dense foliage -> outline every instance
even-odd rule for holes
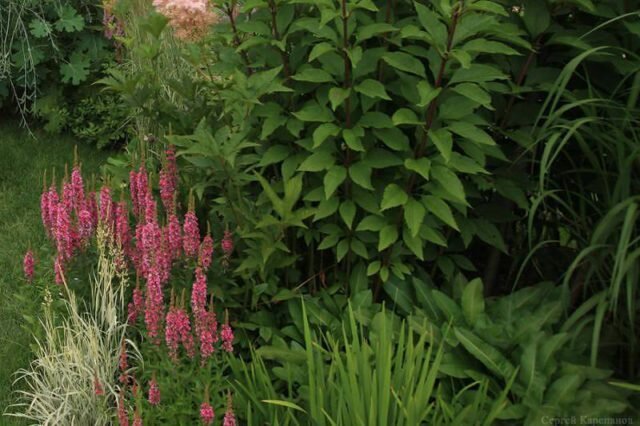
[[[249,424],[410,424],[532,424],[579,415],[591,418],[631,418],[637,414],[638,320],[640,151],[638,128],[640,81],[640,14],[625,0],[495,0],[388,1],[376,0],[256,0],[238,1],[120,0],[111,9],[123,27],[121,64],[113,64],[100,82],[110,100],[102,106],[128,114],[128,150],[109,159],[110,188],[131,188],[122,222],[144,224],[135,192],[159,194],[165,207],[155,224],[166,230],[185,205],[184,234],[190,219],[212,236],[234,236],[233,257],[222,256],[208,274],[207,290],[229,310],[236,333],[236,355],[208,365],[165,354],[154,340],[158,335],[171,341],[169,314],[184,307],[168,288],[196,290],[198,279],[181,273],[157,294],[172,303],[140,310],[166,316],[167,329],[129,329],[147,364],[136,366],[145,382],[152,380],[167,398],[161,403],[146,402],[124,384],[117,405],[153,421],[196,421],[198,406],[202,422],[223,409],[221,389],[233,385],[236,415]],[[148,301],[153,278],[131,255],[131,266],[143,280]],[[93,138],[115,125],[110,120],[81,130]],[[128,236],[144,258],[145,231]],[[189,391],[171,387],[184,380]],[[167,191],[167,170],[174,176]]]

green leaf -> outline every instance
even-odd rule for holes
[[[379,271],[381,266],[381,262],[379,261],[374,261],[368,265],[367,270],[366,272],[367,276],[371,276],[375,274]]]
[[[404,124],[415,125],[421,125],[422,121],[418,119],[418,118],[414,111],[407,108],[400,108],[393,114],[392,120],[395,126],[399,126]]]
[[[279,400],[262,400],[262,402],[273,405],[283,406],[284,407],[289,408],[306,413],[306,411],[296,404],[289,401]]]
[[[293,113],[296,118],[302,121],[311,122],[330,122],[334,119],[333,115],[329,109],[323,106],[321,106],[316,102],[308,102],[302,109],[298,111]]]
[[[448,225],[457,230],[459,230],[457,223],[449,206],[441,199],[432,195],[424,196],[424,204],[428,211],[432,213],[441,220]]]
[[[410,198],[407,202],[404,207],[404,218],[408,228],[411,232],[411,236],[415,238],[419,234],[420,228],[425,218],[426,210],[422,203]]]
[[[76,12],[78,11],[71,6],[66,4],[58,10],[59,18],[55,23],[55,27],[58,31],[62,31],[70,33],[80,31],[84,28],[85,24],[84,18]]]
[[[64,83],[70,83],[74,85],[78,85],[82,82],[86,80],[89,74],[90,60],[87,56],[75,51],[71,56],[68,63],[62,64],[60,68],[61,78]]]
[[[524,24],[532,38],[535,38],[547,30],[551,22],[551,17],[547,6],[546,1],[536,0],[525,0],[523,4],[523,10],[521,14]]]
[[[470,123],[462,121],[458,121],[449,125],[448,128],[451,132],[470,140],[470,141],[485,145],[496,145],[495,141],[492,139],[490,135],[483,130]]]
[[[466,350],[483,364],[491,371],[499,375],[504,379],[508,379],[513,375],[515,368],[506,357],[493,347],[485,342],[469,330],[463,328],[455,327],[454,334]]]
[[[393,127],[388,129],[377,129],[374,131],[374,135],[390,148],[396,151],[401,151],[401,152],[409,150],[409,138],[398,128]]]
[[[403,240],[405,244],[411,251],[419,260],[424,260],[424,254],[423,245],[424,243],[420,236],[412,236],[409,229],[405,228],[403,232]]]
[[[341,105],[350,95],[351,90],[349,89],[335,87],[329,90],[329,101],[330,99],[332,109],[335,111],[337,107]]]
[[[491,1],[481,0],[470,4],[471,5],[467,6],[468,10],[472,10],[491,13],[504,16],[508,16],[507,12],[503,6]]]
[[[463,47],[463,50],[474,53],[504,54],[507,55],[520,55],[520,53],[514,49],[505,44],[500,42],[483,39],[473,39],[465,44]]]
[[[409,198],[405,191],[396,184],[391,183],[387,186],[384,191],[383,196],[381,203],[381,211],[403,205],[407,202]]]
[[[335,164],[335,160],[331,153],[326,151],[319,151],[314,153],[308,157],[302,162],[298,168],[299,171],[312,172],[316,172],[328,169]]]
[[[404,164],[405,168],[421,175],[425,180],[429,180],[429,174],[431,166],[431,162],[427,157],[423,157],[418,159],[409,158],[405,160]]]
[[[317,44],[316,44],[310,52],[308,61],[310,62],[316,59],[322,55],[331,51],[334,51],[334,46],[326,42],[322,42]]]
[[[347,226],[350,230],[352,227],[353,221],[355,217],[356,211],[356,207],[352,200],[348,200],[341,203],[339,210],[340,215]]]
[[[365,133],[360,129],[355,128],[353,129],[344,129],[342,133],[343,133],[343,137],[346,144],[350,149],[362,152],[366,150],[362,144],[360,135]]]
[[[451,85],[462,82],[472,82],[479,83],[497,80],[507,80],[508,76],[498,69],[492,66],[483,64],[473,64],[468,68],[461,68],[455,72],[449,83]]]
[[[482,105],[491,110],[495,109],[491,105],[491,96],[483,89],[479,86],[475,84],[471,83],[462,83],[457,85],[452,88],[453,91],[474,101]]]
[[[445,160],[447,162],[449,162],[452,154],[453,142],[451,133],[442,128],[435,131],[430,132],[429,136],[434,144]]]
[[[321,83],[332,82],[334,81],[333,77],[329,73],[322,69],[311,68],[307,68],[291,77],[297,81],[317,83]]]
[[[362,127],[367,128],[384,129],[393,128],[394,126],[392,121],[390,117],[384,113],[373,111],[369,111],[363,115],[358,123]]]
[[[274,145],[267,150],[261,157],[259,165],[262,166],[267,166],[271,164],[278,163],[282,161],[289,156],[290,152],[290,148],[285,145]]]
[[[391,24],[385,23],[374,23],[359,27],[358,29],[356,38],[358,43],[367,40],[380,34],[388,33],[393,32],[399,30]]]
[[[391,66],[399,70],[417,75],[426,78],[425,70],[422,62],[413,56],[403,52],[388,52],[383,55],[382,59]]]
[[[430,104],[433,100],[437,98],[441,91],[441,87],[436,89],[431,86],[427,80],[421,80],[417,85],[418,95],[419,93],[420,100],[417,106],[424,107]]]
[[[444,190],[454,198],[458,202],[467,205],[465,192],[463,184],[455,173],[447,167],[444,167],[437,165],[432,166],[431,174],[432,178],[440,184]]]
[[[497,248],[504,253],[507,253],[506,245],[497,227],[492,223],[484,219],[478,219],[475,221],[476,225],[476,231],[479,238],[483,241],[492,246]]]
[[[446,46],[448,32],[446,26],[438,19],[438,15],[427,7],[417,2],[414,2],[419,20],[422,26],[432,37],[435,43],[437,43],[438,47],[442,49]]]
[[[476,324],[480,316],[484,311],[485,302],[484,300],[482,279],[476,278],[467,284],[464,289],[462,294],[461,303],[463,313],[468,324],[472,326]]]
[[[325,175],[323,182],[324,184],[325,198],[329,199],[340,185],[343,183],[346,178],[347,174],[347,170],[343,166],[339,165],[335,165],[329,169]]]
[[[356,163],[351,164],[348,170],[349,175],[353,182],[365,189],[373,190],[374,189],[371,183],[371,177],[372,169],[365,162],[361,161]]]
[[[373,231],[377,232],[381,230],[387,223],[384,217],[376,215],[370,215],[361,220],[357,227],[355,231]]]
[[[387,248],[397,241],[398,237],[398,231],[395,225],[389,225],[386,226],[380,230],[378,248],[379,251],[385,250]]]
[[[376,80],[370,79],[366,79],[355,87],[355,91],[363,94],[371,98],[379,98],[387,100],[391,100],[385,89],[383,84]]]
[[[51,33],[51,27],[47,21],[37,18],[32,20],[29,25],[30,32],[34,37],[39,38],[43,38],[49,36]]]
[[[338,135],[341,129],[336,125],[332,123],[323,123],[316,128],[313,133],[313,147],[314,149],[318,147],[330,136],[334,137]]]

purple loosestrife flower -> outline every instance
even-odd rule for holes
[[[26,253],[23,260],[23,269],[25,277],[30,284],[33,281],[34,275],[34,269],[35,261],[33,252],[29,249]]]

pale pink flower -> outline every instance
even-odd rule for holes
[[[207,293],[207,281],[206,276],[203,271],[201,267],[197,267],[195,273],[195,280],[192,287],[191,300],[191,304],[192,310],[197,318],[199,313],[205,310],[206,305]]]
[[[93,225],[91,212],[85,207],[80,212],[78,215],[78,236],[80,240],[82,245],[85,245],[89,240],[93,232]]]
[[[189,317],[185,310],[174,305],[169,310],[166,317],[165,339],[168,347],[170,357],[177,362],[179,345],[181,342],[189,357],[194,357],[194,342]]]
[[[55,228],[57,221],[57,214],[59,201],[59,197],[56,189],[53,183],[50,187],[48,194],[48,217],[49,231],[51,236],[55,237]]]
[[[154,344],[160,344],[159,333],[161,326],[162,318],[164,315],[163,295],[160,278],[159,274],[155,271],[151,271],[147,278],[147,292],[145,300],[145,323],[149,337]]]
[[[167,17],[176,37],[182,40],[198,40],[204,37],[209,30],[210,26],[217,22],[219,18],[211,8],[206,0],[154,0],[153,4],[159,12]]]
[[[32,250],[28,250],[25,255],[23,261],[23,269],[25,277],[29,283],[33,281],[34,275],[34,268],[35,262],[34,255]]]
[[[73,254],[73,235],[71,225],[70,213],[67,209],[64,203],[59,203],[57,207],[55,237],[58,254],[63,260],[67,260],[71,258]]]
[[[207,402],[203,402],[200,407],[200,417],[202,421],[205,425],[209,425],[213,422],[215,415],[213,407]]]
[[[172,256],[175,260],[179,257],[182,249],[182,228],[178,218],[175,214],[171,214],[168,221],[167,228],[167,239]]]
[[[135,323],[139,314],[143,311],[144,307],[144,297],[142,292],[138,285],[133,291],[132,300],[128,305],[128,323],[131,324]]]

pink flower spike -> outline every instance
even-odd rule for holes
[[[129,179],[130,195],[132,203],[133,211],[134,215],[139,215],[138,190],[137,186],[138,182],[138,176],[135,170],[131,170],[129,174]]]
[[[141,415],[138,409],[137,408],[134,414],[134,418],[133,421],[132,426],[143,426],[143,423]]]
[[[191,300],[191,304],[192,310],[197,318],[199,313],[203,312],[206,306],[207,290],[207,281],[206,276],[203,271],[201,267],[197,267],[195,274],[195,280],[192,287]]]
[[[233,345],[234,335],[232,329],[228,323],[223,324],[222,326],[220,335],[222,340],[222,346],[225,351],[229,353],[233,352]]]
[[[121,390],[118,402],[118,409],[117,410],[119,426],[129,426],[129,419],[125,402],[124,394],[122,390]]]
[[[25,255],[23,261],[23,269],[25,277],[30,284],[33,280],[34,276],[34,268],[35,262],[34,255],[32,250],[28,250]]]
[[[148,400],[151,405],[156,406],[160,403],[161,396],[158,384],[154,376],[150,382],[149,385]]]
[[[215,416],[214,410],[212,406],[207,402],[203,402],[200,407],[200,417],[203,423],[203,424],[208,425],[212,424],[213,421]]]
[[[236,420],[232,405],[232,400],[231,393],[230,395],[229,393],[228,398],[227,406],[223,422],[223,426],[236,426]]]
[[[94,394],[97,396],[103,396],[104,394],[104,390],[102,385],[100,381],[97,376],[98,375],[94,375]]]
[[[201,244],[199,253],[198,264],[202,266],[205,270],[208,269],[212,261],[212,257],[214,249],[214,243],[213,239],[210,235],[206,235],[203,240]]]
[[[79,166],[74,166],[71,176],[71,185],[73,196],[73,201],[76,212],[79,212],[83,205],[85,199],[83,178],[82,177]]]
[[[46,190],[42,192],[40,200],[41,218],[43,225],[48,236],[52,235],[51,234],[50,209],[49,196],[49,191]]]
[[[185,214],[183,229],[183,245],[185,256],[192,258],[197,256],[200,243],[200,234],[198,224],[198,220],[194,212],[191,210]]]
[[[167,226],[167,239],[171,254],[174,259],[177,259],[180,255],[182,248],[182,228],[178,218],[175,214],[171,214]]]
[[[61,286],[64,282],[64,266],[63,261],[60,256],[59,254],[54,261],[55,283]]]
[[[115,213],[110,189],[106,186],[102,186],[100,193],[100,206],[99,213],[98,217],[100,222],[105,224],[110,228],[112,227],[114,214]]]

